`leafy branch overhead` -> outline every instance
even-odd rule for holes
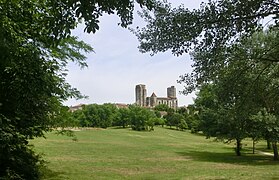
[[[275,63],[279,61],[275,54],[279,52],[277,40],[269,41],[271,36],[263,37],[267,48],[260,48],[260,44],[254,47],[255,44],[249,47],[254,54],[245,55],[245,58],[241,54],[234,58],[230,57],[236,49],[244,48],[242,44],[247,38],[251,37],[254,33],[263,31],[268,28],[276,32],[278,24],[278,18],[279,4],[276,0],[265,1],[261,0],[257,1],[238,1],[234,0],[224,1],[211,1],[201,4],[199,9],[190,10],[182,5],[176,8],[172,8],[168,3],[157,2],[155,7],[151,12],[146,10],[141,13],[142,18],[147,22],[147,25],[134,31],[140,42],[139,48],[141,52],[148,52],[154,54],[171,50],[173,54],[178,56],[186,53],[190,53],[194,62],[193,67],[193,72],[188,74],[182,75],[180,77],[179,83],[185,83],[185,88],[183,92],[185,94],[193,92],[200,84],[212,81],[221,73],[221,69],[230,61],[236,61],[236,59],[245,59],[251,61],[253,58],[254,63],[261,61]],[[245,71],[244,67],[240,72]]]
[[[75,1],[71,2],[71,8],[75,11],[76,17],[76,18],[81,19],[85,21],[86,28],[85,29],[88,33],[92,32],[95,33],[99,28],[98,24],[99,22],[99,17],[103,15],[103,13],[112,14],[117,14],[120,18],[120,25],[123,27],[127,27],[127,25],[131,24],[133,19],[133,13],[135,2],[134,0],[116,0],[118,1],[112,0],[97,0],[95,1]],[[136,0],[136,1],[141,7],[145,6],[146,7],[150,10],[153,6],[154,3],[153,0]]]
[[[172,8],[170,3],[157,2],[151,14],[147,9],[141,13],[141,15],[147,23],[146,27],[137,30],[136,33],[140,43],[139,49],[143,52],[147,52],[156,53],[171,50],[176,55],[180,55],[187,52],[193,48],[203,49],[207,51],[211,50],[213,51],[225,47],[230,43],[239,41],[239,37],[248,36],[257,30],[267,25],[267,20],[271,21],[276,26],[278,25],[279,3],[275,0],[264,1],[266,0],[248,1],[243,0],[213,1],[211,0],[207,3],[202,3],[199,9],[190,10],[182,5],[176,8]]]

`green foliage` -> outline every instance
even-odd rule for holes
[[[164,119],[156,117],[155,112],[149,109],[137,106],[131,105],[127,108],[122,108],[118,109],[115,105],[111,104],[98,105],[96,104],[90,104],[92,105],[87,105],[82,108],[84,109],[78,110],[73,112],[70,119],[74,119],[74,122],[78,121],[82,127],[96,127],[105,128],[113,126],[120,126],[124,128],[130,126],[134,130],[140,131],[143,130],[153,130],[154,125],[164,125],[165,123]]]
[[[162,127],[166,124],[165,119],[160,117],[155,117],[157,118],[153,118],[153,120],[151,121],[153,121],[155,125],[161,125]]]
[[[141,14],[144,19],[147,23],[146,27],[139,29],[136,33],[140,41],[140,50],[143,52],[152,52],[150,53],[164,52],[170,50],[176,55],[180,55],[186,52],[191,48],[202,49],[207,52],[217,50],[224,47],[233,41],[237,41],[240,36],[247,35],[251,35],[256,29],[266,25],[266,22],[261,20],[271,15],[274,20],[274,24],[278,25],[278,15],[277,11],[278,7],[278,2],[274,0],[268,1],[261,0],[255,1],[242,1],[228,0],[226,1],[210,1],[206,3],[202,3],[199,9],[190,10],[186,7],[182,5],[176,8],[171,7],[171,4],[163,2],[157,2],[151,14],[149,11],[143,11]]]
[[[74,112],[73,113],[73,117],[80,121],[80,125],[84,127],[97,127],[106,128],[112,126],[113,121],[118,118],[117,115],[118,115],[117,112],[116,106],[112,104],[106,104],[102,105],[92,104],[90,105],[88,105],[84,106],[82,110],[78,110]]]
[[[28,144],[25,136],[17,132],[17,128],[13,125],[12,121],[1,115],[0,118],[0,147],[0,164],[2,168],[0,170],[0,179],[39,179],[40,175],[39,170],[40,166],[42,166],[42,162],[39,156],[35,154],[35,153]]]
[[[124,128],[128,126],[129,124],[130,126],[130,109],[128,108],[120,108],[118,111],[118,117],[114,119],[113,124],[115,126],[122,126]]]
[[[153,121],[156,116],[155,115],[153,112],[146,108],[132,105],[130,107],[129,105],[130,112],[130,116],[131,126],[133,130],[135,130],[139,131],[152,129],[154,125],[154,121]]]
[[[5,49],[3,54],[1,54],[0,71],[1,86],[0,87],[0,115],[8,119],[10,124],[13,128],[11,130],[14,134],[18,134],[22,140],[18,141],[12,141],[17,143],[11,143],[11,141],[4,141],[1,144],[2,153],[6,154],[6,158],[14,159],[14,161],[1,161],[0,164],[4,171],[1,172],[0,176],[9,176],[8,173],[11,173],[19,178],[27,177],[36,179],[38,172],[37,163],[38,159],[32,150],[27,146],[28,142],[27,140],[36,137],[43,136],[43,133],[53,127],[57,127],[56,122],[57,115],[61,113],[61,102],[68,97],[81,97],[80,93],[73,88],[65,81],[63,73],[63,65],[58,63],[56,58],[52,59],[51,54],[46,55],[47,52],[43,51],[34,43],[30,40],[26,40],[23,45],[22,38],[13,39],[0,39],[1,43],[7,41],[7,44],[12,43]],[[21,159],[17,157],[22,155],[29,157]],[[1,134],[5,134],[5,130],[0,128]],[[79,56],[79,51],[75,53]],[[22,166],[27,168],[30,168],[25,170]],[[13,32],[5,32],[13,34]],[[24,163],[29,164],[25,166]],[[7,51],[10,51],[7,55]],[[48,56],[50,56],[47,61]]]
[[[160,111],[156,110],[154,112],[156,116],[156,117],[160,118],[161,116],[161,115]]]
[[[169,111],[168,113],[165,117],[166,121],[166,124],[171,127],[171,126],[175,126],[178,129],[183,130],[188,128],[188,126],[186,122],[185,121],[184,116],[178,113],[171,112],[171,114]]]
[[[200,121],[198,113],[198,109],[193,105],[188,105],[187,109],[186,107],[181,107],[176,111],[180,114],[183,115],[186,123],[188,127],[188,129],[190,129],[192,133],[198,133],[196,132],[200,131]]]
[[[224,101],[218,90],[221,90],[218,85],[214,84],[209,84],[202,87],[197,95],[197,99],[195,100],[195,104],[199,110],[200,127],[204,134],[208,137],[215,137],[226,142],[237,141],[236,154],[240,156],[241,141],[249,135],[249,122],[250,124],[249,116],[254,112],[252,107],[243,106],[242,104],[241,95],[233,99],[229,99],[232,101]]]
[[[251,116],[253,123],[251,134],[252,135],[257,139],[261,138],[261,137],[265,138],[268,142],[272,142],[274,155],[274,160],[279,160],[278,152],[277,143],[279,140],[279,122],[278,117],[273,114],[269,113],[266,109],[263,109],[256,114]]]
[[[78,126],[84,127],[88,127],[90,123],[89,122],[86,118],[84,112],[83,114],[83,110],[81,109],[79,109],[77,110],[73,112],[72,111],[71,118],[78,122]]]
[[[182,121],[184,120],[179,120],[181,121],[177,124],[177,128],[181,130],[189,129],[188,128],[188,126],[186,122],[184,121],[186,120]]]
[[[58,114],[55,114],[52,118],[53,123],[53,127],[62,128],[74,127],[78,127],[79,125],[79,121],[77,121],[77,119],[73,117],[72,113],[69,111],[69,107],[65,106],[60,106],[58,112]],[[78,113],[77,111],[76,113]]]
[[[229,0],[227,1],[210,1],[201,5],[199,9],[190,10],[183,6],[172,8],[170,4],[158,2],[152,12],[152,14],[148,11],[144,11],[141,15],[147,23],[146,27],[137,30],[136,34],[140,42],[140,51],[153,53],[163,52],[170,50],[176,55],[180,55],[190,51],[193,57],[194,62],[193,66],[194,68],[193,72],[181,76],[179,82],[185,84],[184,95],[192,92],[203,83],[210,82],[215,79],[227,64],[232,61],[236,62],[234,67],[239,67],[238,76],[232,76],[232,80],[240,76],[248,69],[254,69],[253,64],[265,63],[262,69],[271,62],[275,63],[279,61],[274,55],[279,51],[277,45],[278,43],[277,38],[269,36],[258,36],[264,44],[255,42],[249,47],[243,47],[243,38],[246,42],[257,31],[261,32],[263,27],[267,27],[266,22],[266,18],[272,17],[273,21],[267,22],[276,29],[278,25],[278,2],[274,0],[268,1],[261,0],[257,1],[239,1]],[[237,65],[238,59],[246,61],[249,66],[245,66]],[[257,75],[262,73],[258,70]],[[236,86],[232,82],[231,86]],[[234,52],[238,52],[237,56]]]
[[[166,104],[158,104],[160,105],[156,105],[154,108],[154,110],[159,111],[165,111],[166,112],[170,109],[168,105]]]
[[[187,120],[185,120],[188,125],[188,126],[192,133],[196,133],[201,130],[200,127],[200,120],[198,114],[193,114],[195,115],[190,115],[185,119]]]
[[[4,135],[0,147],[1,151],[1,155],[5,155],[4,159],[0,161],[1,171],[0,176],[17,176],[17,178],[38,179],[38,169],[37,164],[40,161],[28,145],[28,140],[36,137],[43,136],[43,133],[56,126],[56,120],[61,112],[61,102],[70,97],[82,97],[80,93],[69,85],[65,80],[65,68],[68,58],[84,67],[85,57],[82,53],[92,51],[92,48],[88,45],[74,37],[62,38],[70,32],[60,32],[60,28],[64,29],[74,27],[63,21],[65,19],[58,19],[57,12],[59,8],[51,8],[50,1],[45,0],[39,2],[23,0],[9,1],[2,0],[0,3],[0,47],[1,51],[0,56],[0,77],[1,81],[0,90],[0,115],[9,121],[9,129],[1,128],[0,133]],[[13,135],[15,139],[11,141],[6,139],[7,132]],[[3,127],[8,127],[4,124]]]
[[[154,1],[152,0],[138,0],[134,1],[126,0],[110,0],[106,1],[100,0],[98,0],[93,3],[89,3],[85,1],[80,1],[73,3],[72,3],[70,8],[75,12],[75,18],[79,19],[83,19],[85,22],[86,27],[85,29],[88,33],[92,32],[95,33],[99,28],[99,18],[105,13],[110,15],[111,14],[116,14],[120,17],[121,21],[120,24],[122,27],[126,27],[132,23],[133,17],[133,13],[135,2],[136,2],[142,7],[144,6],[148,8],[146,9],[151,9],[154,5]]]

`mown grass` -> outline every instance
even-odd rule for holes
[[[279,163],[273,161],[271,156],[257,154],[253,155],[250,151],[247,151],[240,157],[235,156],[233,149],[233,144],[227,145],[220,142],[216,142],[211,139],[206,139],[202,136],[179,131],[166,129],[157,127],[153,132],[139,132],[128,129],[110,129],[86,130],[75,132],[78,140],[74,142],[70,137],[64,136],[58,136],[53,133],[48,134],[46,139],[40,138],[36,139],[32,142],[35,146],[38,153],[43,153],[45,160],[49,162],[46,169],[44,169],[45,179],[71,179],[75,180],[79,179],[83,180],[90,179],[275,179],[279,178]],[[264,144],[259,143],[262,149]]]

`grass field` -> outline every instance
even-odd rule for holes
[[[49,162],[47,165],[48,169],[44,170],[46,174],[46,179],[70,179],[74,180],[99,179],[279,179],[279,162],[272,162],[272,156],[262,155],[258,154],[254,155],[248,150],[240,157],[235,156],[232,148],[233,144],[227,145],[220,142],[214,142],[213,139],[206,139],[202,136],[179,131],[166,129],[157,127],[154,132],[139,132],[128,129],[104,129],[86,130],[75,132],[78,140],[74,142],[70,137],[64,136],[58,136],[53,133],[48,134],[46,139],[40,138],[36,139],[32,142],[35,146],[36,152],[44,154],[44,159]],[[260,145],[262,149],[264,144]]]

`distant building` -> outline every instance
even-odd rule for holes
[[[128,104],[120,103],[116,103],[114,104],[118,109],[123,108],[128,108],[130,106]]]
[[[85,104],[77,104],[79,105],[71,106],[69,107],[69,111],[74,112],[74,111],[82,109]]]
[[[140,85],[136,85],[135,91],[136,99],[136,104],[142,107],[154,107],[161,104],[165,104],[169,106],[168,107],[176,109],[178,106],[178,101],[176,95],[176,88],[173,86],[167,88],[167,97],[157,97],[155,93],[153,92],[151,96],[149,97],[146,96],[146,86],[142,84],[138,84]]]
[[[136,95],[136,104],[140,106],[146,106],[146,86],[142,84],[138,84],[140,85],[136,85],[135,91]]]

